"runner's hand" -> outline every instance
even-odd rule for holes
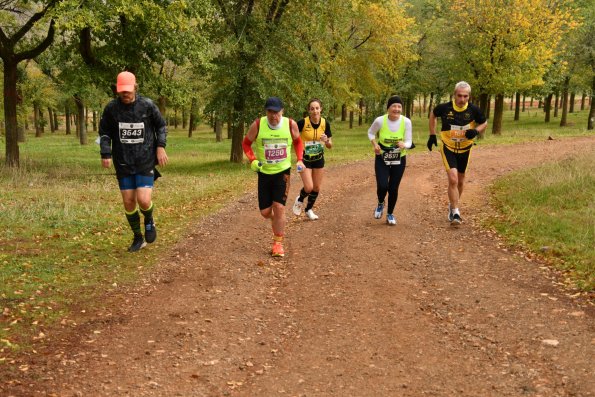
[[[305,167],[302,161],[297,161],[296,168],[297,172],[300,173],[305,169]]]
[[[468,139],[473,139],[480,134],[479,133],[476,129],[467,129],[465,133],[465,137]]]
[[[255,172],[260,172],[262,168],[262,163],[261,163],[256,159],[251,162],[251,169]]]
[[[435,134],[431,134],[429,137],[427,144],[428,150],[431,151],[432,151],[432,145],[437,147],[437,138]]]

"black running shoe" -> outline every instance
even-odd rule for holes
[[[150,222],[145,224],[145,238],[147,243],[152,243],[156,240],[157,236],[157,233],[154,221],[152,219]]]
[[[462,220],[459,214],[455,213],[452,216],[451,225],[456,226],[460,225],[462,222]]]
[[[147,245],[143,238],[142,234],[136,235],[135,233],[134,238],[134,239],[132,243],[128,249],[128,252],[134,252],[138,251]]]

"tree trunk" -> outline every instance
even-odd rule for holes
[[[193,132],[195,120],[195,115],[196,99],[192,98],[191,102],[188,131],[188,137],[191,138]]]
[[[341,116],[341,121],[345,121],[347,117],[347,108],[345,104],[342,105]]]
[[[73,123],[75,126],[75,133],[77,138],[80,137],[80,124],[78,121],[78,117],[76,113],[72,115],[73,117]]]
[[[593,130],[594,127],[595,111],[594,105],[595,101],[595,75],[592,80],[591,94],[590,99],[590,109],[587,128],[589,130]]]
[[[549,121],[550,123],[551,115],[551,105],[553,94],[553,93],[548,94],[548,95],[544,101],[543,106],[545,114],[545,118],[544,122],[548,123]]]
[[[165,97],[161,95],[158,99],[158,107],[163,118],[166,119],[166,99]]]
[[[233,131],[233,124],[232,119],[233,119],[231,110],[228,111],[227,124],[227,139],[232,139]]]
[[[51,107],[48,107],[48,112],[50,129],[51,133],[55,133],[56,127],[55,129],[54,120],[54,116]]]
[[[216,142],[222,142],[222,133],[223,123],[220,117],[216,117],[215,122],[215,130]]]
[[[510,100],[510,110],[513,110],[514,102],[514,95],[511,95]]]
[[[570,93],[569,108],[568,112],[570,113],[574,113],[575,99],[575,92]]]
[[[178,121],[177,117],[178,111],[178,106],[175,106],[174,109],[174,128],[177,129],[178,127]]]
[[[363,123],[363,109],[364,105],[363,98],[360,98],[359,104],[358,121],[358,126],[361,126]]]
[[[186,116],[187,118],[186,111],[186,106],[182,106],[182,129],[185,130],[186,128]]]
[[[354,113],[353,109],[352,111],[351,109],[349,112],[349,129],[353,129]]]
[[[35,129],[35,137],[40,137],[41,135],[40,125],[39,116],[39,109],[36,103],[33,103],[33,114],[34,118],[33,118]]]
[[[4,89],[4,110],[6,142],[5,155],[6,153],[5,164],[9,167],[19,167],[19,151],[17,125],[17,63],[11,59],[3,59]]]
[[[59,130],[58,113],[56,109],[53,110],[54,123],[54,127],[56,131]]]
[[[567,126],[568,105],[569,91],[568,92],[569,86],[570,78],[571,77],[567,76],[564,81],[564,85],[563,86],[561,102],[562,104],[562,115],[560,123],[561,128],[562,127]]]
[[[45,120],[43,111],[41,107],[38,108],[39,112],[39,121],[41,133],[43,135],[45,132],[45,128],[46,122]]]
[[[65,107],[65,123],[66,135],[70,135],[71,133],[71,118],[70,109],[68,104],[66,104]]]
[[[502,124],[504,105],[504,94],[497,94],[495,100],[494,116],[492,126],[492,135],[501,135],[502,128]]]
[[[514,121],[519,121],[520,115],[520,102],[521,96],[520,92],[516,92],[516,96],[515,107]]]
[[[491,116],[491,95],[488,95],[487,98],[487,104],[486,115],[486,119],[488,119],[489,120]]]
[[[17,128],[17,134],[18,138],[17,138],[19,143],[24,143],[26,140],[26,136],[24,127],[22,125],[18,125]]]
[[[77,120],[79,136],[79,140],[81,145],[87,145],[87,132],[86,123],[85,108],[83,99],[76,95],[74,97],[77,110]]]
[[[581,111],[585,109],[586,95],[583,91],[581,98],[581,105],[580,109]]]
[[[559,94],[557,93],[555,94],[554,111],[554,118],[558,117],[559,101]]]
[[[97,112],[93,110],[92,111],[92,127],[94,132],[97,132]]]
[[[522,99],[522,112],[525,112],[526,108],[525,110],[525,105],[526,99],[525,94],[523,94]]]

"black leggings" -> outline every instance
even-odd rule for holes
[[[392,214],[396,205],[398,196],[398,190],[406,165],[406,157],[401,157],[401,163],[398,165],[386,165],[381,155],[375,155],[375,171],[377,186],[378,203],[383,203],[387,193],[388,193],[388,202],[387,213]]]

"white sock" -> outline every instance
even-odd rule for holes
[[[459,208],[454,208],[453,210],[452,208],[452,212],[453,216],[454,214],[458,214],[460,217]]]

